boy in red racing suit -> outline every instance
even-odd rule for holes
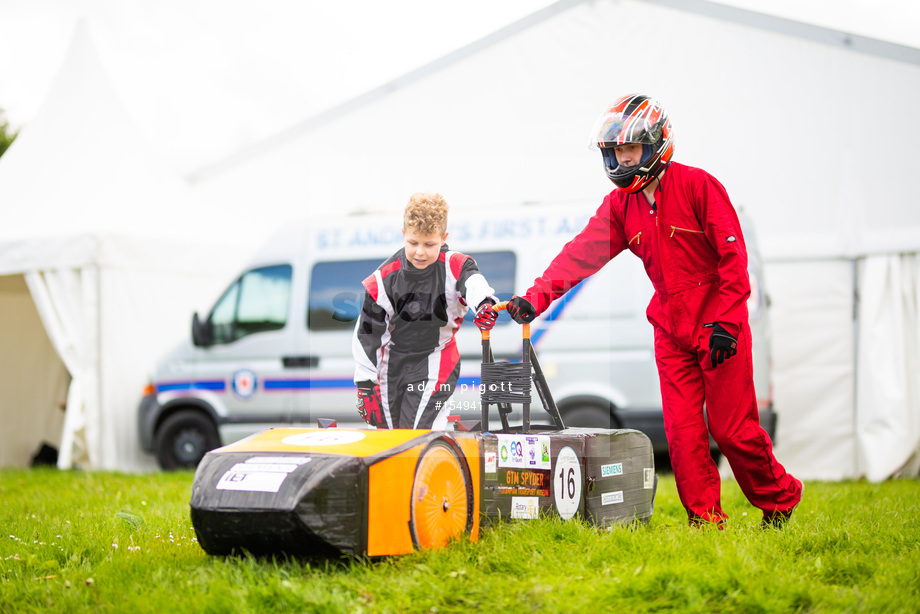
[[[646,314],[654,329],[655,353],[660,380],[665,427],[678,493],[692,524],[721,523],[727,518],[720,501],[720,476],[709,452],[709,433],[727,459],[742,491],[753,505],[763,511],[763,526],[782,526],[801,499],[803,485],[774,459],[771,439],[760,426],[753,382],[751,338],[746,301],[750,294],[746,249],[737,215],[723,186],[705,171],[669,161],[673,151],[670,121],[658,102],[646,96],[631,95],[618,100],[600,119],[594,133],[594,143],[601,149],[609,178],[617,185],[578,236],[568,243],[523,297],[513,297],[508,311],[516,321],[529,321],[546,310],[551,303],[627,248],[641,258],[655,290]]]

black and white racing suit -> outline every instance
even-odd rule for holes
[[[407,260],[404,249],[399,250],[363,281],[366,294],[356,326],[353,342],[353,354],[356,361],[354,382],[377,382],[380,386],[383,415],[389,428],[446,428],[450,399],[459,376],[460,360],[454,337],[469,306],[475,309],[487,298],[495,301],[494,292],[470,256],[449,250],[446,244],[441,249],[438,261],[423,269],[417,269]]]

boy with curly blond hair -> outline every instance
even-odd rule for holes
[[[453,393],[459,376],[460,360],[454,337],[470,305],[477,308],[476,326],[488,330],[494,325],[496,314],[492,307],[497,301],[494,292],[470,256],[450,250],[446,244],[448,204],[438,193],[416,193],[411,196],[403,215],[404,247],[390,257],[362,282],[366,293],[354,334],[353,349],[356,365],[354,380],[358,388],[358,411],[369,425],[382,428],[445,429],[450,408],[448,401]]]

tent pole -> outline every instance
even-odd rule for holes
[[[853,355],[852,359],[853,365],[853,401],[852,426],[854,435],[853,440],[853,468],[852,475],[858,478],[861,465],[858,427],[859,421],[859,358],[860,308],[859,275],[859,257],[851,259],[852,267],[853,317]]]
[[[115,441],[108,441],[107,433],[111,430],[110,425],[103,425],[103,371],[102,338],[101,328],[102,324],[102,281],[101,268],[97,261],[86,267],[87,273],[91,273],[90,277],[94,302],[92,316],[94,329],[92,343],[94,355],[93,362],[96,374],[94,385],[95,406],[86,403],[85,408],[88,424],[91,412],[96,421],[94,425],[95,433],[95,456],[90,455],[91,465],[96,469],[103,468],[107,469],[112,468],[106,461],[113,451],[108,444],[114,445]]]

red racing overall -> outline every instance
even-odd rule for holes
[[[665,429],[679,496],[692,521],[702,519],[718,523],[726,517],[720,502],[720,475],[709,453],[709,433],[729,462],[741,488],[751,504],[769,514],[793,509],[801,497],[800,485],[774,458],[771,439],[760,426],[753,381],[751,338],[746,301],[750,294],[746,249],[737,215],[722,184],[703,170],[671,162],[655,193],[655,205],[650,205],[642,193],[629,194],[617,188],[611,192],[580,234],[568,243],[524,296],[541,313],[555,300],[627,248],[641,258],[655,290],[646,314],[654,328],[656,360],[660,379]],[[709,345],[710,329],[702,324],[718,322],[738,341],[737,355],[712,368]],[[708,432],[703,411],[705,401]]]

